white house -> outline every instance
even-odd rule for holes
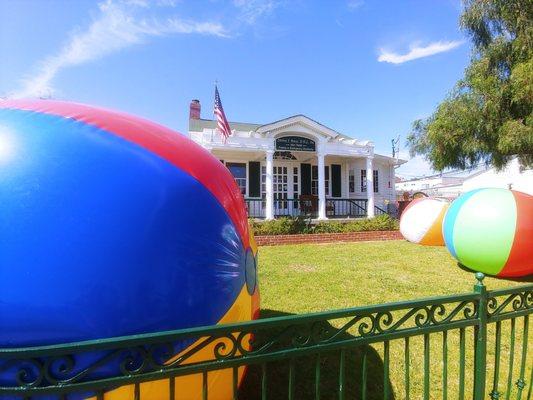
[[[278,216],[293,216],[304,215],[319,219],[373,216],[387,211],[389,204],[395,202],[395,167],[406,161],[375,154],[373,143],[350,138],[303,115],[297,115],[265,124],[229,122],[233,133],[225,144],[216,128],[216,121],[200,117],[201,108],[199,100],[193,100],[190,105],[189,124],[189,137],[208,150],[225,164],[235,177],[244,197],[251,217],[271,219]]]
[[[400,181],[395,184],[396,192],[400,195],[405,192],[412,194],[419,192],[422,192],[428,195],[438,197],[443,197],[453,199],[460,195],[462,191],[462,184],[467,177],[476,172],[472,170],[463,171],[455,170],[447,172]]]

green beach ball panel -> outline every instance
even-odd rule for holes
[[[475,193],[464,203],[458,213],[453,231],[453,241],[458,260],[464,265],[471,269],[493,275],[497,275],[504,267],[508,259],[514,240],[517,216],[516,203],[511,191],[496,189],[485,189]]]

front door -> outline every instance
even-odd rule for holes
[[[277,165],[273,167],[273,181],[274,203],[274,215],[291,215],[291,208],[288,200],[289,198],[289,167],[284,164],[282,165]]]
[[[299,215],[299,205],[297,201],[300,192],[299,165],[292,163],[280,163],[273,167],[273,181],[274,203],[274,215],[279,216],[295,216]]]

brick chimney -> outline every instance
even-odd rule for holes
[[[200,119],[201,112],[201,108],[200,101],[196,99],[193,99],[190,104],[190,111],[189,118],[192,119]]]

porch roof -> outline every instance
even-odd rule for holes
[[[264,152],[268,145],[262,142],[268,138],[277,131],[291,128],[295,126],[326,138],[326,145],[328,149],[328,155],[344,156],[353,158],[355,156],[365,157],[369,154],[374,156],[380,162],[392,165],[401,165],[407,161],[373,153],[373,143],[369,141],[361,141],[342,134],[302,114],[298,114],[266,124],[230,122],[230,128],[237,133],[231,136],[225,144],[221,138],[211,134],[209,138],[200,138],[200,142],[205,142],[209,147],[218,151],[255,151]],[[218,121],[209,119],[191,119],[189,121],[189,131],[200,133],[216,129]]]
[[[215,129],[217,126],[217,121],[209,119],[189,119],[189,131],[201,132],[205,129]],[[230,128],[239,131],[255,131],[261,124],[250,123],[236,122],[229,122]]]

